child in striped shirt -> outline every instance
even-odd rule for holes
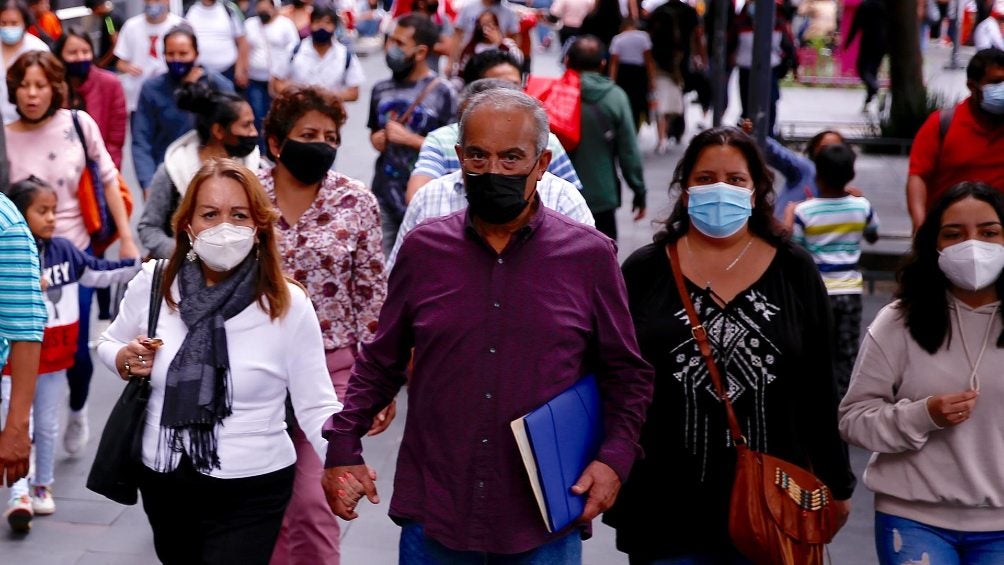
[[[852,149],[843,143],[824,147],[814,158],[819,196],[795,205],[792,238],[809,252],[819,269],[829,295],[836,333],[834,375],[840,399],[846,392],[859,346],[862,306],[863,277],[858,269],[862,240],[874,243],[878,238],[878,218],[869,201],[863,197],[847,194],[846,187],[854,177],[855,154]]]

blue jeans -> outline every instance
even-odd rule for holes
[[[263,128],[263,121],[268,112],[272,102],[272,97],[268,94],[268,81],[262,81],[250,80],[246,92],[246,98],[253,111],[255,118],[255,125],[259,138],[259,149],[262,156],[267,156],[267,152],[266,141]]]
[[[875,518],[875,542],[880,565],[900,565],[906,563],[930,563],[934,565],[994,565],[1004,563],[1004,531],[984,532],[965,532],[935,527],[911,520],[876,511]]]
[[[719,551],[713,552],[702,552],[662,558],[651,560],[638,558],[634,556],[629,556],[630,565],[751,565],[753,564],[732,547],[728,547]]]
[[[70,409],[78,412],[85,406],[89,393],[89,388],[93,372],[93,365],[90,351],[88,347],[89,337],[89,326],[91,318],[91,306],[94,288],[78,285],[79,319],[79,330],[77,348],[74,358],[74,365],[67,372],[67,378],[70,388]],[[90,247],[84,252],[90,255],[94,255]]]
[[[422,525],[415,522],[407,522],[402,527],[399,549],[399,565],[580,565],[582,561],[582,543],[578,529],[558,539],[532,550],[517,554],[498,554],[481,552],[452,550],[425,536]]]
[[[52,486],[54,479],[54,456],[58,434],[60,405],[65,385],[65,370],[37,375],[36,387],[32,405],[31,418],[31,431],[35,456],[34,474],[30,477],[22,479],[13,485],[11,494],[14,497],[29,493],[29,479],[32,486]],[[4,377],[0,390],[0,403],[6,408],[9,402],[10,392],[10,377]],[[0,410],[0,416],[6,421],[6,410]]]

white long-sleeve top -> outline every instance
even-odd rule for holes
[[[860,349],[848,391],[840,406],[840,432],[846,441],[874,452],[864,474],[864,483],[876,493],[875,508],[879,511],[938,527],[970,532],[1004,530],[1004,409],[1004,379],[1000,379],[1004,358],[1004,349],[995,345],[1002,328],[997,303],[974,309],[949,296],[951,336],[934,355],[928,353],[911,337],[897,301],[882,309],[869,328]],[[927,400],[930,396],[969,390],[972,369],[965,351],[967,346],[974,364],[987,334],[988,343],[977,373],[981,391],[969,419],[954,427],[940,429],[928,413]]]
[[[327,370],[319,323],[311,302],[300,287],[290,284],[291,305],[285,316],[273,321],[256,302],[225,322],[230,368],[228,385],[232,395],[232,414],[224,419],[218,431],[218,451],[221,467],[207,473],[216,478],[240,478],[266,474],[292,465],[296,459],[294,447],[286,431],[285,416],[285,397],[288,389],[298,422],[323,461],[327,444],[320,434],[322,425],[343,407],[336,395]],[[188,333],[178,311],[170,309],[165,302],[161,308],[156,334],[164,343],[155,356],[151,378],[151,391],[143,436],[142,459],[147,468],[168,472],[176,467],[181,455],[171,456],[166,446],[158,446],[167,369]],[[150,289],[154,262],[147,263],[128,287],[117,317],[99,340],[98,353],[102,361],[117,374],[115,359],[118,351],[134,338],[146,334]],[[179,299],[176,280],[171,295]]]

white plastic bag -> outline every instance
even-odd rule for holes
[[[655,152],[658,144],[658,132],[654,120],[649,120],[641,125],[638,131],[637,138],[639,149],[643,154],[649,154]]]

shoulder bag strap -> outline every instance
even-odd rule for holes
[[[148,322],[147,337],[151,338],[155,337],[163,295],[163,287],[164,272],[167,261],[164,259],[157,259],[155,265],[151,283],[149,313]]]
[[[84,135],[82,127],[79,120],[78,114],[79,114],[78,110],[71,110],[71,115],[74,127],[82,146],[85,158],[85,162],[90,162],[90,158],[88,152],[86,138]]]
[[[439,77],[433,77],[424,88],[419,95],[411,104],[402,115],[395,120],[404,125],[407,123],[414,111],[418,106],[431,91],[439,81]]]
[[[665,249],[668,256],[678,292],[687,314],[693,336],[707,365],[709,373],[717,395],[724,404],[730,432],[735,443],[745,445],[747,442],[733,408],[722,378],[712,354],[711,347],[707,337],[707,332],[699,319],[684,280],[675,243],[665,245]]]

